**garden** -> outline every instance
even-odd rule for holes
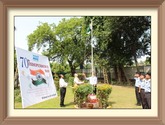
[[[136,101],[134,90],[134,87],[130,86],[109,85],[105,84],[99,83],[98,85],[97,94],[98,92],[98,91],[102,91],[103,92],[98,94],[97,95],[97,99],[100,99],[102,103],[101,105],[99,102],[99,108],[105,109],[103,108],[110,109],[130,109],[134,108],[135,109],[141,109],[141,106],[137,106],[135,105]],[[88,96],[83,95],[81,99],[80,97],[80,93],[88,92],[91,93],[90,86],[87,84],[84,85],[78,88],[74,88],[72,86],[68,86],[67,89],[65,100],[65,107],[60,107],[59,102],[60,104],[60,100],[59,91],[58,92],[58,97],[42,102],[31,106],[27,107],[27,109],[66,109],[72,109],[85,108],[84,106],[79,104],[83,104],[84,100],[86,100]],[[19,89],[15,89],[15,109],[17,109],[22,108],[21,103],[21,98],[20,91]],[[77,97],[78,98],[77,102],[78,106],[74,101],[74,93],[77,89]],[[104,94],[105,93],[106,98],[101,98]],[[83,89],[81,92],[80,88],[84,88]],[[107,92],[108,90],[109,94]],[[104,91],[101,90],[106,90]],[[88,95],[87,93],[86,95]],[[90,108],[89,106],[88,108]]]
[[[134,73],[129,74],[128,71],[124,70],[125,67],[136,67],[136,72],[141,72],[140,65],[146,65],[151,64],[151,17],[147,16],[85,16],[83,17],[71,17],[68,19],[63,18],[58,24],[53,23],[41,22],[39,24],[33,32],[27,35],[28,50],[32,51],[36,49],[41,52],[41,54],[48,57],[49,59],[51,71],[54,77],[54,81],[58,95],[57,97],[31,106],[26,108],[60,108],[59,100],[59,80],[58,75],[61,74],[65,75],[65,79],[68,84],[65,99],[65,103],[66,107],[61,108],[102,108],[100,109],[122,108],[142,108],[135,105],[136,101],[133,84],[129,81],[133,78]],[[104,80],[98,82],[96,95],[92,95],[92,87],[85,80],[83,85],[74,87],[73,80],[74,73],[84,73],[84,70],[88,77],[89,77],[93,71]],[[14,51],[14,94],[15,108],[21,108],[21,97],[18,79],[18,73],[16,57],[16,53]],[[139,62],[137,60],[144,56],[146,57],[145,61]]]

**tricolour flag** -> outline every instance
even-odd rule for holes
[[[93,29],[93,25],[92,20],[87,29],[87,34],[90,34]]]
[[[36,79],[31,78],[32,82],[33,85],[37,86],[43,84],[47,84],[45,77],[44,79],[45,75],[44,71],[40,69],[38,70],[34,70],[30,69],[30,73],[31,75],[36,77]]]

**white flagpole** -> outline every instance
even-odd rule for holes
[[[91,19],[90,30],[91,28],[91,65],[92,77],[93,75],[94,68],[93,65],[93,40],[92,42],[93,36],[93,23]]]

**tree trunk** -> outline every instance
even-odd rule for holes
[[[125,82],[126,82],[130,83],[130,82],[127,76],[126,75],[126,74],[122,65],[120,65],[121,72],[122,74],[122,79],[123,77],[122,81]]]
[[[138,64],[136,55],[134,55],[134,59],[137,71],[138,73],[140,71],[138,67]]]
[[[112,83],[111,78],[112,80],[111,76],[111,73],[108,69],[107,76],[108,76],[108,80],[109,84],[112,84],[111,81]]]
[[[115,64],[114,69],[114,73],[116,82],[118,80],[118,76],[117,67]]]
[[[75,72],[75,68],[72,64],[72,63],[73,62],[68,60],[69,66],[70,67],[72,76],[74,77]]]
[[[124,72],[123,71],[122,65],[120,63],[119,68],[121,80],[121,82],[125,82],[126,81]]]
[[[107,71],[107,69],[103,67],[103,71],[104,83],[110,84],[109,83]]]
[[[136,51],[136,45],[134,44],[132,50],[133,52],[133,56],[135,63],[137,71],[138,73],[139,71],[137,59],[136,53],[137,49]]]
[[[121,82],[122,78],[120,68],[119,64],[117,67],[118,80],[118,82]]]

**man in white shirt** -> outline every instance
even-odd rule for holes
[[[97,87],[97,76],[96,78],[95,73],[93,73],[92,76],[87,78],[85,74],[84,75],[85,79],[88,80],[89,80],[89,82],[93,87],[93,92],[96,94],[97,89],[96,91]]]
[[[146,75],[145,86],[145,93],[146,105],[146,109],[151,109],[151,73],[147,73]]]
[[[79,80],[78,75],[76,72],[74,75],[74,86],[80,85],[84,83],[84,82]],[[74,95],[74,102],[76,102],[76,99]]]
[[[64,102],[64,100],[66,92],[66,88],[68,84],[68,83],[65,82],[63,78],[64,78],[64,77],[61,73],[59,82],[60,92],[60,107],[65,107]]]
[[[74,84],[77,85],[83,84],[84,82],[79,80],[78,75],[76,72],[74,75]]]
[[[141,99],[142,107],[144,110],[146,106],[145,95],[145,74],[143,73],[141,73],[139,83],[139,91]]]
[[[140,73],[136,72],[135,76],[134,74],[135,84],[135,92],[137,103],[136,105],[140,106],[141,104],[141,100],[139,90],[139,82],[140,78],[138,77],[140,77]]]

